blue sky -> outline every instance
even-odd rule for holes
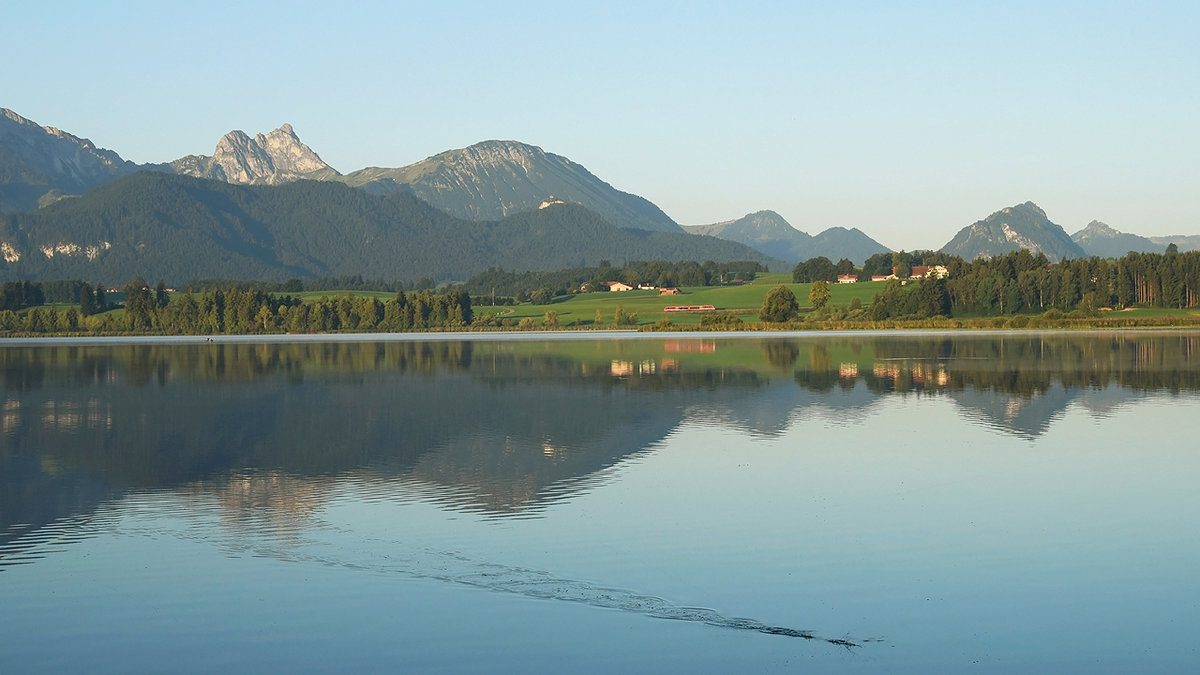
[[[44,125],[57,126],[139,162],[169,161],[186,154],[210,154],[220,136],[233,129],[264,133],[290,121],[300,138],[342,173],[369,166],[400,166],[489,138],[520,140],[567,157],[618,188],[650,199],[681,224],[716,222],[771,208],[811,235],[831,226],[858,227],[887,246],[909,250],[941,247],[961,228],[1003,207],[1032,200],[1071,234],[1095,218],[1123,231],[1146,235],[1200,234],[1200,2],[963,3],[730,3],[198,2],[4,2],[0,34],[8,57],[0,76],[0,104]]]

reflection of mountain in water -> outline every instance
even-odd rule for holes
[[[620,377],[582,361],[542,354],[518,355],[495,343],[472,349],[470,343],[363,343],[357,344],[144,346],[130,351],[98,349],[0,350],[5,375],[4,426],[0,439],[1,543],[58,518],[87,511],[112,496],[131,490],[207,485],[226,503],[249,511],[282,493],[300,495],[310,504],[321,493],[284,487],[279,476],[313,479],[350,474],[412,482],[444,504],[499,513],[528,513],[590,486],[609,467],[665,438],[695,399],[735,397],[758,388],[760,379],[750,370],[706,368]],[[30,525],[20,531],[3,531],[17,522]]]
[[[952,398],[966,417],[986,426],[1031,439],[1043,435],[1073,402],[1082,405],[1094,415],[1104,416],[1127,401],[1153,391],[1200,391],[1200,369],[1194,356],[1200,355],[1200,334],[1181,332],[1177,333],[1050,334],[1018,333],[995,336],[964,335],[944,336],[873,336],[832,338],[810,348],[810,363],[804,363],[803,354],[797,360],[796,382],[806,389],[831,392],[863,382],[872,392],[944,396]]]
[[[1028,439],[1033,439],[1045,433],[1055,420],[1059,419],[1076,396],[1079,390],[1069,391],[1060,387],[1055,388],[1027,397],[1007,395],[996,391],[968,388],[947,392],[948,396],[953,399],[965,416],[982,424]]]
[[[321,503],[328,478],[354,474],[364,480],[401,481],[442,504],[500,515],[535,514],[549,503],[592,488],[620,461],[651,448],[686,418],[771,437],[813,413],[846,420],[862,420],[884,395],[949,396],[971,420],[1027,438],[1039,437],[1075,399],[1099,415],[1146,391],[1200,391],[1200,335],[1174,334],[955,336],[822,336],[545,344],[532,342],[367,342],[21,347],[0,348],[2,432],[0,436],[0,546],[57,519],[91,512],[97,504],[133,489],[206,489],[231,509],[252,513],[258,505],[292,498],[298,519]]]
[[[717,424],[765,437],[779,436],[795,421],[819,415],[838,421],[850,422],[862,419],[879,400],[879,396],[856,382],[844,382],[829,390],[798,388],[795,381],[779,377],[773,379],[752,396],[726,397],[688,408],[688,420],[702,424]],[[802,374],[797,374],[796,381],[805,380]]]

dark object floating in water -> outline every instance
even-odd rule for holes
[[[446,567],[433,574],[414,574],[422,577],[442,580],[500,592],[519,594],[531,597],[582,603],[597,607],[640,613],[655,618],[696,622],[722,628],[753,631],[766,634],[820,641],[850,649],[880,640],[874,639],[853,640],[845,638],[824,638],[812,631],[779,626],[771,626],[755,619],[727,617],[712,609],[679,606],[657,596],[643,595],[620,589],[597,587],[585,582],[552,577],[545,572],[473,561],[454,554],[442,554],[456,561],[481,568],[455,575]]]

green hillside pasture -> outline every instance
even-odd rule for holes
[[[803,312],[808,309],[808,296],[812,284],[790,284],[790,275],[763,275],[757,281],[745,285],[713,287],[683,287],[681,295],[660,296],[657,291],[632,290],[624,292],[590,293],[557,297],[548,305],[525,304],[507,307],[477,306],[473,309],[478,317],[494,311],[502,316],[519,322],[522,318],[531,318],[540,326],[546,311],[556,311],[561,326],[605,326],[611,324],[617,307],[622,306],[625,312],[637,314],[639,325],[653,324],[666,317],[678,325],[698,325],[703,312],[664,312],[665,307],[675,305],[713,305],[718,311],[733,313],[748,322],[756,322],[766,293],[783,282],[795,293]],[[875,293],[883,289],[881,283],[831,285],[831,302],[835,305],[849,305],[855,296],[868,306]],[[601,316],[601,324],[596,323],[597,310]]]
[[[306,304],[310,304],[323,298],[360,297],[373,297],[381,302],[385,302],[396,297],[396,292],[378,291],[367,291],[357,290],[353,291],[341,290],[331,290],[327,291],[309,291],[297,293],[275,293],[274,295],[281,296],[290,295],[298,298]]]

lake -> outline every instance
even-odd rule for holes
[[[0,342],[3,389],[0,404],[0,673],[216,671],[601,672],[1195,672],[1200,666],[1194,634],[1200,627],[1200,421],[1200,334],[1194,332],[973,334],[887,333],[457,337],[356,336],[351,338]]]

